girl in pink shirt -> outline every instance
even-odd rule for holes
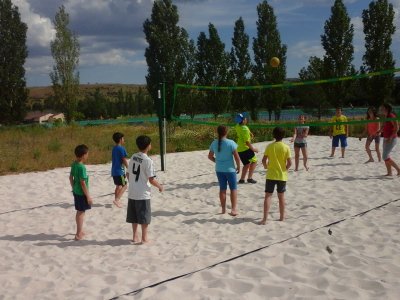
[[[377,155],[378,160],[380,163],[381,159],[381,155],[379,147],[380,141],[380,123],[378,122],[370,122],[365,124],[364,136],[366,133],[367,137],[365,145],[365,149],[367,153],[369,158],[365,163],[374,162],[371,151],[370,146],[373,141],[375,141],[375,148]],[[369,107],[367,111],[367,120],[379,120],[377,113],[374,107]]]

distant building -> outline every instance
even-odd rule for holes
[[[53,115],[49,117],[48,122],[54,122],[58,120],[61,120],[61,122],[64,122],[65,118],[64,114],[62,113],[57,113],[53,114]]]
[[[63,122],[65,118],[63,113],[57,113],[49,112],[43,111],[45,112],[39,111],[30,111],[32,112],[28,112],[24,119],[25,124],[26,123],[38,123],[40,124],[44,122],[53,122],[59,119]]]

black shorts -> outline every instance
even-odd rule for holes
[[[252,162],[254,162],[254,159],[256,159],[255,154],[251,149],[248,149],[242,152],[238,152],[240,159],[243,165],[246,165]]]
[[[286,190],[286,181],[274,180],[267,179],[266,181],[265,188],[265,192],[267,193],[271,193],[271,195],[274,191],[275,185],[277,185],[277,192],[280,193],[284,193]]]
[[[74,193],[73,192],[75,208],[78,211],[82,211],[84,212],[86,210],[91,209],[91,207],[88,203],[87,198],[85,195],[78,195]]]
[[[128,199],[127,214],[126,222],[130,223],[143,224],[150,224],[151,220],[151,211],[150,200],[138,200]]]
[[[125,175],[121,175],[119,176],[112,176],[113,178],[114,184],[117,186],[125,186],[127,183],[126,177]]]
[[[300,143],[296,143],[295,141],[294,146],[295,147],[302,148],[306,148],[307,147],[307,143],[304,142]]]

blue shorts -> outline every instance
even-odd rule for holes
[[[84,212],[86,210],[91,209],[91,206],[88,204],[87,199],[85,195],[78,195],[74,193],[73,192],[74,198],[75,209],[78,211],[82,211]]]
[[[236,173],[234,172],[216,172],[220,188],[220,190],[224,191],[227,190],[227,185],[229,184],[230,191],[231,190],[237,190],[237,182]]]
[[[335,147],[339,147],[339,141],[340,139],[340,144],[341,148],[344,148],[348,146],[347,143],[347,136],[345,134],[341,134],[339,135],[333,136],[332,141],[332,147],[335,148]]]

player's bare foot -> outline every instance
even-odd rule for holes
[[[77,234],[75,235],[74,240],[78,241],[83,239],[85,235],[85,233],[83,232],[79,234]]]
[[[373,159],[372,159],[367,160],[365,163],[375,162],[374,161]]]
[[[236,217],[238,214],[236,211],[233,211],[228,214],[231,216]]]
[[[113,204],[119,208],[122,208],[122,205],[120,201],[119,200],[115,200],[114,199]]]
[[[309,169],[309,167],[307,166],[305,166],[305,170],[308,171]]]
[[[148,239],[145,239],[144,241],[144,238],[141,242],[142,245],[151,243],[152,242]]]
[[[139,236],[133,236],[133,239],[131,241],[134,243],[140,243],[141,242],[141,238],[140,240]]]
[[[384,176],[389,177],[393,176],[392,173],[387,173],[389,174],[385,174]]]
[[[259,224],[260,225],[266,225],[266,219],[265,221],[264,219],[260,221]]]

